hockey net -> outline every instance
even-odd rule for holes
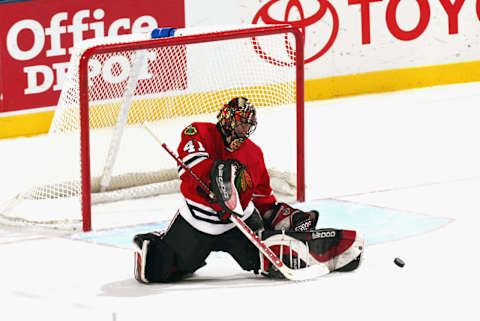
[[[151,39],[151,34],[136,34],[88,40],[75,48],[49,133],[42,139],[31,180],[23,189],[0,208],[1,219],[13,222],[78,229],[82,225],[85,232],[91,229],[92,209],[96,204],[151,197],[169,193],[178,193],[180,182],[175,162],[145,132],[141,125],[146,121],[173,150],[177,147],[182,129],[195,120],[215,122],[218,110],[233,97],[245,96],[256,106],[259,113],[259,128],[275,117],[268,111],[284,107],[297,117],[297,122],[289,116],[288,126],[281,119],[271,126],[286,135],[297,146],[286,151],[295,158],[283,157],[284,163],[269,169],[273,189],[279,194],[290,195],[299,200],[304,198],[303,159],[303,51],[296,48],[302,42],[298,31],[289,26],[249,26],[240,28],[179,29],[171,38]],[[287,138],[270,143],[284,149]],[[269,159],[266,154],[267,167]]]

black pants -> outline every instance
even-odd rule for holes
[[[177,215],[166,233],[161,240],[162,245],[149,247],[149,254],[153,259],[148,260],[149,268],[150,271],[171,271],[171,273],[163,273],[161,280],[154,280],[165,282],[172,281],[183,276],[194,272],[206,264],[205,260],[212,251],[221,251],[229,253],[244,270],[258,272],[259,268],[259,251],[236,227],[220,235],[212,235],[201,232],[192,227],[182,216]],[[256,213],[246,220],[246,224],[255,230],[258,226],[258,219],[261,219]]]

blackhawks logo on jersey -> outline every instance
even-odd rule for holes
[[[235,178],[235,186],[239,192],[244,192],[248,189],[252,189],[253,187],[253,183],[250,175],[247,170],[246,166],[235,160],[234,164],[235,165],[237,174]]]
[[[191,125],[187,127],[184,131],[184,135],[192,136],[198,133],[198,130],[193,126]]]

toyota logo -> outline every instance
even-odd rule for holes
[[[300,0],[270,0],[260,8],[254,17],[252,23],[255,24],[262,22],[266,24],[289,24],[299,29],[303,36],[304,44],[307,39],[307,27],[314,25],[324,18],[327,13],[331,13],[332,21],[331,33],[326,43],[318,50],[312,53],[306,52],[305,63],[311,62],[317,59],[326,53],[332,46],[338,34],[339,28],[339,20],[337,12],[331,3],[327,0],[316,0],[319,6],[317,11],[311,14],[306,17],[305,13]],[[294,63],[294,51],[285,35],[285,45],[288,56],[291,60],[290,64],[273,59],[272,60],[275,64],[282,65],[290,65]],[[272,8],[274,5],[286,3],[283,17],[276,17],[272,16]],[[266,55],[258,44],[254,41],[255,49],[257,53],[264,57]],[[290,20],[293,8],[297,11],[299,18],[295,20]]]

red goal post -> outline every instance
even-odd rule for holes
[[[87,49],[80,58],[79,77],[81,136],[81,165],[82,199],[83,230],[88,232],[91,228],[91,176],[90,172],[89,99],[89,78],[88,74],[89,66],[89,59],[94,55],[98,54],[115,53],[133,50],[142,50],[174,46],[243,38],[250,38],[276,34],[292,34],[295,40],[296,70],[296,115],[297,137],[297,201],[305,201],[304,142],[304,66],[303,37],[299,30],[289,25],[276,25],[242,29],[200,34],[132,42],[128,43],[99,45]]]

